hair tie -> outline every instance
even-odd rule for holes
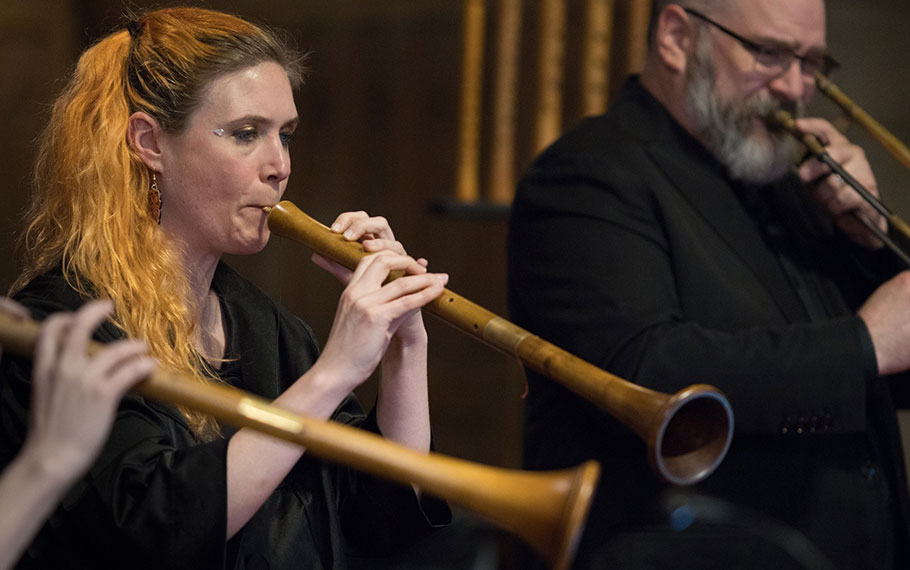
[[[137,20],[130,19],[126,26],[129,33],[132,38],[136,38],[140,35],[141,31],[141,25]]]

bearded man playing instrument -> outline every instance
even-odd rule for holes
[[[824,165],[813,158],[796,165],[800,150],[790,136],[767,127],[764,117],[780,108],[800,116],[814,92],[814,73],[828,73],[835,65],[827,50],[823,0],[688,0],[654,2],[647,60],[641,76],[631,78],[608,114],[584,121],[539,155],[519,184],[509,230],[509,301],[514,322],[611,372],[654,390],[671,393],[698,381],[724,390],[736,415],[736,434],[727,457],[713,475],[684,494],[671,493],[650,474],[642,445],[611,417],[559,386],[530,372],[525,461],[530,468],[557,468],[595,457],[604,465],[604,474],[581,545],[575,568],[749,568],[908,568],[908,492],[894,408],[907,379],[892,375],[910,370],[910,275],[855,216],[858,211],[885,231],[888,223]],[[876,180],[862,150],[821,118],[799,118],[797,125],[822,140],[831,156],[874,193]]]

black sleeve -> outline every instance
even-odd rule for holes
[[[120,405],[109,440],[87,475],[72,488],[30,549],[28,556],[35,556],[46,565],[79,566],[81,560],[89,565],[116,566],[129,559],[134,567],[163,568],[222,568],[224,564],[226,521],[226,440],[220,439],[207,443],[197,442],[177,410],[129,394]],[[5,354],[2,375],[2,412],[4,447],[20,445],[27,425],[31,370],[30,360],[8,358]],[[77,309],[82,300],[59,279],[51,288],[29,288],[17,298],[29,308],[36,319],[42,319],[53,311]],[[111,325],[103,325],[95,336],[98,341],[109,342],[121,336]]]
[[[418,498],[412,487],[391,482],[378,477],[346,469],[343,476],[347,479],[341,485],[348,491],[342,500],[341,511],[344,531],[349,543],[350,553],[355,556],[387,556],[414,542],[432,530],[451,523],[451,512],[446,502],[425,494]],[[374,408],[368,417],[362,419],[361,428],[380,435]]]
[[[437,527],[447,524],[452,516],[444,501],[425,496],[418,498],[410,486],[391,482],[344,466],[337,466],[326,473],[334,480],[325,487],[336,505],[349,554],[357,556],[384,556],[394,553]],[[279,335],[277,345],[281,347],[279,376],[285,378],[285,382],[293,381],[310,367],[317,357],[318,349],[311,329],[301,319],[278,307]],[[380,435],[374,407],[369,415],[365,413],[358,399],[351,393],[334,412],[331,420]],[[302,475],[301,481],[313,477],[299,472],[304,469],[313,469],[315,463],[303,460],[296,468],[292,479]]]
[[[788,414],[815,408],[837,419],[831,430],[862,430],[865,426],[865,387],[861,380],[867,373],[862,344],[863,322],[854,315],[822,322],[791,323],[768,317],[769,311],[746,293],[753,285],[733,281],[723,263],[707,263],[702,267],[685,267],[666,231],[676,213],[662,208],[649,188],[652,181],[614,169],[614,185],[568,168],[533,172],[522,182],[512,211],[509,240],[510,309],[517,322],[540,336],[613,373],[659,391],[671,394],[695,382],[715,385],[727,395],[734,409],[737,433],[778,433]],[[722,283],[725,299],[712,299],[708,290],[681,297],[677,273],[697,273],[706,282]],[[705,323],[715,303],[722,325]],[[700,242],[695,235],[684,246],[699,254]],[[691,317],[695,305],[701,306],[699,319]],[[700,258],[712,259],[710,250]]]
[[[223,567],[226,530],[226,460],[227,440],[222,438],[199,444],[177,412],[129,395],[121,406],[109,441],[90,474],[93,489],[116,523],[129,538],[131,549],[143,552],[146,559],[156,560],[156,565],[182,568]]]

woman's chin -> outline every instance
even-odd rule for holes
[[[266,229],[258,235],[252,236],[246,236],[238,240],[235,246],[224,252],[233,255],[250,255],[258,253],[262,251],[268,243],[270,235],[269,229]]]

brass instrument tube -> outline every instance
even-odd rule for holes
[[[910,168],[910,150],[896,137],[864,110],[854,102],[839,88],[829,79],[816,71],[815,78],[816,85],[821,92],[839,106],[849,118],[855,121],[884,147],[900,162],[906,167]]]
[[[153,400],[191,407],[239,427],[247,427],[305,447],[309,453],[405,485],[416,484],[424,491],[461,506],[522,537],[556,570],[567,570],[573,558],[587,515],[600,470],[596,461],[589,461],[575,468],[548,472],[530,472],[490,467],[434,453],[420,453],[368,432],[334,422],[312,419],[286,411],[255,395],[223,385],[204,384],[159,369],[134,387],[133,392]],[[39,324],[29,320],[19,320],[0,311],[0,343],[5,351],[31,358],[40,328]],[[89,350],[96,351],[102,346],[94,341]]]
[[[777,110],[766,119],[771,128],[779,128],[789,133],[802,143],[808,150],[812,154],[825,164],[846,183],[859,193],[859,195],[887,220],[890,225],[908,239],[910,239],[910,226],[867,189],[832,158],[820,141],[813,134],[802,132],[797,126],[794,117],[785,110]],[[878,226],[857,211],[853,213],[857,219],[908,265],[910,265],[910,255],[899,246]]]
[[[688,387],[671,396],[636,385],[611,374],[557,347],[445,288],[440,296],[424,308],[464,332],[509,355],[516,356],[527,366],[561,384],[600,407],[631,429],[649,445],[648,457],[654,472],[664,481],[679,485],[692,484],[705,478],[716,468],[728,450],[733,430],[732,410],[724,395],[714,387],[700,384]],[[332,232],[288,201],[282,201],[269,211],[268,224],[272,232],[301,242],[317,252],[351,269],[366,255],[359,243],[346,240],[342,235]]]

